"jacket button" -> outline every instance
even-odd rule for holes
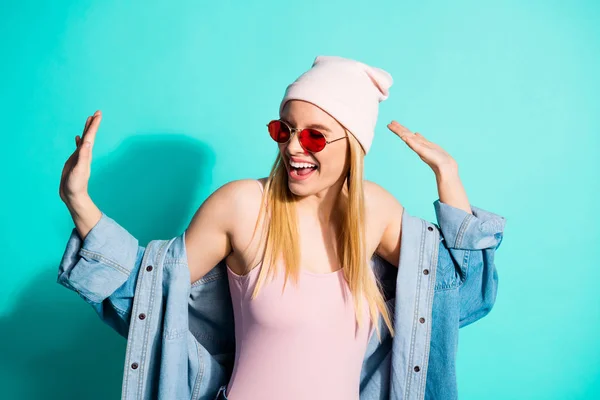
[[[143,313],[139,314],[139,318],[140,320],[144,320],[146,316],[144,315],[146,314]]]
[[[428,228],[429,231],[433,231],[433,229],[430,225]]]
[[[152,271],[153,267],[151,266],[147,266],[146,269],[147,272]]]
[[[423,272],[426,276],[427,275],[429,274],[429,270],[428,269],[424,269]]]
[[[420,319],[419,317],[419,322],[422,323],[426,322],[425,321],[425,320],[422,316]]]
[[[420,367],[419,366],[415,366],[414,369],[415,372],[419,372],[420,371]]]
[[[137,369],[138,367],[138,363],[136,363],[134,362],[131,366],[132,369]]]

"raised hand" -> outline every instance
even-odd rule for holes
[[[456,169],[456,162],[443,148],[436,144],[429,141],[418,132],[413,133],[395,120],[386,126],[399,137],[427,164],[431,167],[436,174],[447,169]]]
[[[59,190],[60,197],[68,206],[73,202],[79,199],[89,197],[88,192],[88,183],[91,171],[92,151],[95,138],[102,116],[101,111],[96,111],[93,115],[87,118],[81,137],[78,134],[75,138],[76,148],[66,162],[63,168]]]

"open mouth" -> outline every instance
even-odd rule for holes
[[[292,179],[297,180],[304,180],[309,178],[319,167],[315,165],[299,164],[295,164],[297,166],[291,165],[296,163],[290,163],[289,175]]]

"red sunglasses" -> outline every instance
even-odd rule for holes
[[[285,143],[290,140],[294,132],[297,132],[299,141],[303,149],[313,153],[318,152],[324,149],[326,145],[345,138],[348,136],[346,136],[329,141],[327,141],[324,135],[317,130],[308,128],[304,129],[291,128],[288,124],[281,120],[272,120],[267,125],[271,138],[279,143]]]

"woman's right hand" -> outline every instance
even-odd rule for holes
[[[78,134],[75,138],[76,148],[64,165],[62,173],[59,191],[60,197],[68,207],[79,200],[84,199],[89,197],[88,190],[88,183],[91,171],[92,151],[95,139],[96,133],[102,118],[102,113],[98,110],[91,116],[87,118],[81,137]]]

